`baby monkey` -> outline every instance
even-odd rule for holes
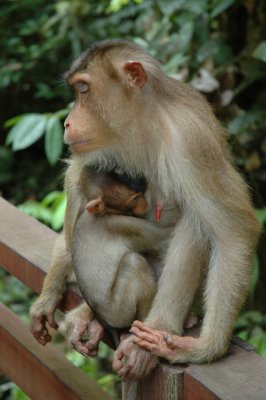
[[[79,186],[88,201],[85,208],[81,209],[73,230],[72,251],[72,259],[75,272],[80,289],[86,302],[77,309],[67,315],[67,322],[71,325],[72,319],[75,319],[76,312],[85,313],[84,320],[89,318],[92,323],[88,322],[89,341],[91,349],[90,354],[96,355],[99,342],[103,334],[102,329],[95,319],[88,311],[86,303],[92,308],[99,321],[115,328],[125,328],[130,326],[136,318],[143,320],[149,312],[156,291],[158,272],[165,244],[173,228],[166,228],[157,223],[153,223],[141,218],[149,211],[149,205],[146,196],[147,183],[144,178],[133,178],[124,173],[120,175],[114,171],[104,172],[93,168],[85,167],[82,172]],[[74,347],[85,355],[86,351],[82,339],[75,340]],[[195,324],[190,315],[185,327]]]
[[[90,168],[86,167],[83,172],[81,178],[81,185],[87,198],[91,197],[93,191],[95,191],[95,196],[99,191],[99,196],[89,201],[86,206],[87,211],[91,214],[108,215],[125,215],[139,217],[143,217],[148,210],[148,203],[144,195],[147,187],[145,178],[133,179],[126,174],[118,174],[114,171],[106,173],[91,170]],[[90,184],[90,189],[88,186],[88,180]]]
[[[79,183],[79,190],[85,197],[83,207],[80,211],[73,230],[71,254],[74,268],[79,287],[86,302],[68,314],[66,319],[70,327],[77,314],[83,312],[88,315],[87,303],[93,310],[98,320],[114,328],[125,328],[130,326],[136,318],[143,320],[149,312],[156,290],[156,274],[154,270],[159,264],[164,246],[173,228],[166,228],[155,222],[150,222],[141,218],[149,211],[149,204],[146,195],[147,183],[143,177],[133,178],[124,173],[118,173],[114,171],[103,171],[87,166],[82,171]],[[97,349],[102,333],[98,326],[95,335],[90,334],[90,343],[94,342],[92,348]],[[82,345],[81,340],[75,339],[74,347],[83,353],[86,349]],[[90,320],[96,320],[90,315]],[[87,330],[91,332],[90,325]],[[152,265],[149,260],[153,260]]]

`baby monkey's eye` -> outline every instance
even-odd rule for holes
[[[85,93],[89,91],[90,87],[90,85],[86,82],[81,81],[75,84],[75,86],[76,90],[81,93]]]

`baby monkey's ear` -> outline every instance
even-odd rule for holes
[[[98,198],[94,199],[88,202],[86,206],[87,211],[91,214],[99,214],[103,212],[105,208],[104,203],[101,196]]]
[[[130,195],[129,204],[130,208],[131,206],[132,212],[133,214],[137,216],[141,216],[145,214],[146,213],[148,209],[148,205],[147,201],[144,196],[143,193],[134,193],[131,197]]]

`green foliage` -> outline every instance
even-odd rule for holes
[[[53,165],[57,162],[62,153],[63,147],[63,130],[62,125],[59,119],[64,117],[68,114],[68,110],[62,110],[54,114],[28,114],[19,116],[11,119],[6,122],[4,126],[9,127],[13,125],[6,138],[6,145],[12,145],[13,151],[23,150],[36,142],[45,134],[45,154],[50,164]]]
[[[266,224],[266,207],[263,208],[258,210],[257,211],[257,217],[261,224]]]
[[[249,311],[242,314],[237,321],[236,328],[238,332],[237,335],[242,339],[248,341],[256,347],[257,353],[266,358],[266,314],[262,314],[261,312],[257,311]]]
[[[266,62],[266,41],[263,41],[257,46],[252,55],[253,55],[253,57],[263,61]]]
[[[19,209],[27,214],[52,227],[56,231],[60,230],[63,225],[66,206],[66,196],[64,192],[57,192],[52,192],[45,196],[43,200],[39,202],[35,200],[29,200],[22,204],[18,206]]]
[[[102,341],[99,347],[99,351],[97,359],[89,358],[85,358],[80,354],[73,350],[69,351],[66,355],[69,360],[87,374],[101,386],[105,390],[115,398],[116,396],[116,386],[120,381],[118,376],[112,373],[103,374],[103,364],[105,364],[107,359],[111,362],[113,355],[113,351],[108,348]]]

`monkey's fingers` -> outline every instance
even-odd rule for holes
[[[120,375],[119,373],[120,371],[123,367],[123,359],[125,355],[123,351],[118,349],[115,353],[112,365],[113,370]]]
[[[47,315],[47,321],[50,326],[51,328],[52,326],[52,328],[57,330],[58,329],[58,325],[56,321],[55,320],[54,315],[54,311],[50,312]]]
[[[147,333],[150,334],[155,335],[159,337],[162,337],[163,334],[166,334],[166,332],[160,330],[154,329],[144,324],[143,322],[136,320],[135,322],[134,320],[132,327],[135,327],[142,331]]]
[[[135,346],[129,355],[129,356],[125,367],[118,372],[122,376],[123,380],[128,381],[138,379],[147,375],[156,365],[158,361],[157,357],[153,356],[152,354],[145,351]]]
[[[49,342],[53,339],[52,338],[51,336],[46,329],[40,332],[40,331],[31,330],[31,332],[34,337],[40,344],[44,346]]]
[[[95,340],[95,342],[100,342],[100,341],[104,335],[104,329],[102,325],[100,324],[96,318],[94,318],[91,322],[89,328],[89,333],[90,339]]]
[[[154,329],[144,325],[143,323],[139,321],[135,321],[131,329],[134,334],[139,337],[152,342],[155,343],[160,344],[163,340],[164,336],[167,335],[167,332],[162,331]]]
[[[98,353],[100,340],[99,338],[93,338],[86,341],[85,345],[88,351],[88,355],[94,357],[96,357]]]
[[[79,352],[81,354],[86,357],[88,356],[92,357],[96,357],[97,356],[97,352],[93,351],[95,350],[90,351],[87,346],[87,343],[84,341],[80,340],[82,339],[74,341],[72,339],[71,343],[75,350]]]
[[[150,333],[146,333],[146,332],[141,330],[134,326],[130,329],[130,332],[134,334],[137,337],[146,341],[159,345],[163,340],[163,334],[157,335],[159,334]],[[134,342],[134,339],[133,340]]]
[[[44,329],[44,330],[41,335],[39,335],[38,339],[37,339],[40,344],[44,346],[48,343],[52,341],[52,338],[50,334],[49,334],[47,329]]]
[[[89,326],[88,332],[89,336],[89,340],[85,344],[89,352],[88,355],[94,357],[96,357],[98,353],[99,344],[104,334],[104,330],[103,326],[99,323],[97,319],[93,319]]]
[[[174,355],[176,350],[174,349],[170,349],[166,344],[164,345],[159,345],[152,343],[149,342],[142,339],[136,338],[135,340],[135,344],[139,346],[140,348],[149,352],[156,356],[166,358],[164,359],[170,360],[172,359]]]
[[[117,372],[118,376],[124,380],[127,380],[128,376],[129,377],[131,369],[131,366],[127,365],[125,365]]]
[[[42,317],[35,317],[33,320],[31,327],[31,332],[34,337],[40,344],[44,346],[49,342],[53,339],[52,338],[48,332],[47,328],[46,327],[46,317],[44,316],[40,316]]]
[[[91,355],[89,350],[86,345],[86,341],[81,338],[87,333],[88,325],[85,321],[81,320],[72,325],[70,330],[69,339],[70,342],[74,349],[80,353],[84,356],[86,356]]]

